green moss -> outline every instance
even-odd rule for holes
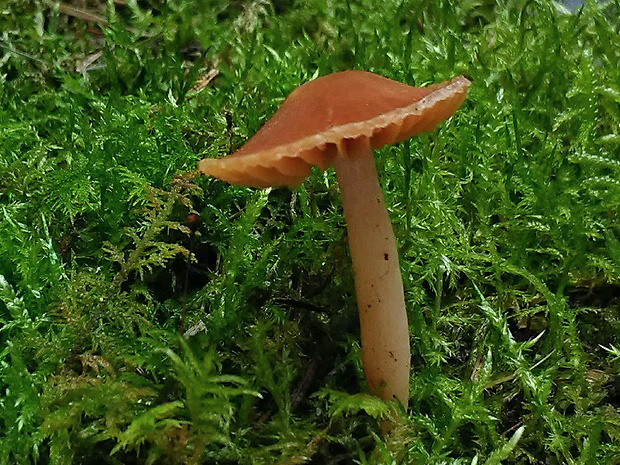
[[[620,31],[618,2],[589,3],[572,13],[552,1],[464,2],[279,1],[219,2],[83,2],[85,8],[107,19],[107,27],[88,23],[44,2],[6,0],[0,10],[0,457],[0,464],[19,463],[616,463],[620,460],[619,376],[620,184]],[[220,156],[236,149],[264,123],[291,90],[315,76],[350,68],[369,70],[418,86],[464,74],[474,81],[464,106],[436,131],[377,152],[377,163],[400,250],[412,340],[411,411],[385,442],[380,437],[380,420],[390,410],[364,395],[355,300],[339,194],[333,173],[315,171],[300,188],[253,191],[191,174],[199,158]],[[189,337],[179,339],[182,321]]]

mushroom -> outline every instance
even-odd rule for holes
[[[419,133],[432,130],[440,122],[450,117],[465,99],[469,81],[461,76],[442,83],[422,88],[414,87],[365,71],[343,71],[318,78],[300,86],[289,95],[277,111],[249,141],[230,156],[218,159],[202,159],[197,168],[202,172],[233,184],[253,187],[284,186],[298,186],[310,173],[313,165],[325,170],[333,164],[341,193],[355,280],[355,289],[360,319],[362,362],[370,393],[386,400],[397,399],[407,408],[409,393],[410,359],[410,343],[402,280],[395,238],[379,184],[372,149],[405,140]]]

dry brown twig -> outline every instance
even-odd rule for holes
[[[219,74],[219,69],[213,68],[208,71],[208,72],[198,79],[196,83],[193,87],[189,89],[188,93],[196,93],[198,92],[210,84]]]
[[[45,4],[46,4],[53,9],[57,9],[59,13],[63,14],[87,21],[96,23],[104,26],[108,26],[108,22],[104,17],[86,10],[79,8],[73,6],[67,3],[51,0],[44,0]]]

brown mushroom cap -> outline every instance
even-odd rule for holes
[[[302,85],[292,92],[272,117],[249,141],[232,155],[219,159],[202,159],[197,168],[204,173],[234,184],[252,187],[293,186],[299,185],[309,174],[313,165],[325,171],[332,163],[344,140],[367,136],[373,148],[401,141],[420,133],[431,130],[440,122],[450,117],[465,99],[469,81],[461,76],[442,83],[422,88],[414,87],[365,71],[345,71],[321,77]]]

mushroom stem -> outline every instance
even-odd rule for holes
[[[334,165],[342,197],[354,274],[356,294],[359,312],[361,334],[362,362],[370,393],[386,400],[397,399],[407,408],[409,394],[410,346],[407,317],[405,308],[403,287],[395,238],[379,184],[370,141],[366,136],[356,139],[343,141],[338,148],[340,155],[335,158]]]

